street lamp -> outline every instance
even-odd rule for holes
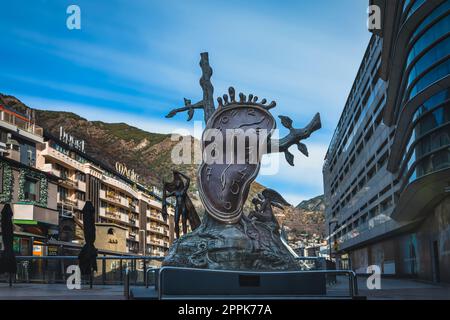
[[[329,248],[330,262],[332,262],[332,248],[331,231],[331,226],[332,224],[336,224],[338,223],[338,219],[337,218],[333,218],[328,222],[329,232],[329,240],[328,238],[329,244]]]

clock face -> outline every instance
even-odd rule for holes
[[[267,110],[259,106],[234,104],[217,109],[209,121],[202,138],[203,157],[198,176],[201,199],[208,214],[220,221],[226,223],[236,223],[241,217],[243,204],[247,198],[250,186],[259,172],[261,156],[267,152],[267,142],[275,127],[275,120]]]

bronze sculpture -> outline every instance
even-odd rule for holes
[[[279,227],[273,215],[272,206],[288,205],[286,201],[275,191],[268,189],[264,190],[254,202],[255,210],[248,218],[243,212],[243,206],[248,196],[250,186],[260,171],[261,158],[264,154],[283,152],[288,163],[292,166],[294,157],[288,150],[294,144],[307,157],[309,151],[300,141],[307,138],[321,127],[320,115],[316,114],[312,121],[304,129],[294,129],[291,118],[284,116],[279,116],[283,126],[289,129],[289,134],[280,139],[273,139],[272,135],[276,127],[276,122],[269,110],[276,106],[275,101],[268,103],[266,99],[261,99],[251,94],[247,96],[241,93],[236,97],[235,89],[230,86],[228,93],[217,99],[218,105],[216,110],[213,98],[213,87],[211,83],[212,69],[209,64],[208,53],[202,53],[200,64],[202,71],[200,82],[203,92],[203,99],[193,105],[189,99],[184,99],[184,107],[172,110],[166,117],[170,118],[181,112],[188,111],[188,121],[193,118],[195,109],[203,109],[206,126],[202,139],[203,158],[198,173],[198,184],[200,197],[205,208],[206,214],[199,228],[177,240],[171,247],[163,265],[179,266],[199,268],[246,270],[298,270],[298,264],[280,239]],[[242,148],[239,150],[239,140]]]
[[[183,234],[187,234],[187,224],[188,220],[191,230],[195,230],[200,225],[201,221],[191,200],[187,193],[190,183],[190,178],[179,171],[173,170],[173,182],[163,182],[162,212],[163,219],[167,222],[167,198],[173,196],[176,200],[174,223],[175,232],[178,239],[180,236],[179,223],[181,217],[182,223]]]
[[[278,222],[276,218],[273,213],[272,206],[274,206],[282,210],[284,209],[283,206],[291,206],[279,193],[274,190],[270,189],[266,189],[259,193],[258,192],[257,197],[252,199],[252,203],[256,209],[248,214],[248,218],[253,219],[260,222],[271,226],[274,232],[280,232],[280,227]]]

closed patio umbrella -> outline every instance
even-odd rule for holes
[[[5,204],[1,213],[1,226],[3,243],[4,249],[1,254],[0,261],[0,273],[9,273],[10,277],[10,286],[12,286],[12,274],[15,274],[17,271],[17,267],[16,260],[13,248],[13,221],[12,223],[13,213],[10,204]]]
[[[82,211],[83,217],[83,229],[84,233],[85,243],[78,257],[80,270],[82,275],[90,275],[90,285],[92,289],[92,272],[97,270],[97,264],[96,260],[97,256],[97,250],[94,245],[95,239],[95,210],[91,202],[87,201]]]

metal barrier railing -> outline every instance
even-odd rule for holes
[[[113,284],[122,285],[126,276],[127,269],[130,277],[130,282],[136,285],[143,285],[146,283],[147,269],[152,268],[159,267],[163,257],[157,256],[97,256],[97,266],[98,270],[93,274],[93,284]],[[78,256],[17,256],[17,272],[12,280],[16,283],[65,283],[70,274],[66,272],[67,268],[71,265],[78,265]],[[0,281],[9,281],[3,275]],[[83,277],[82,282],[89,282],[88,278]]]
[[[149,280],[156,285],[159,277],[158,271],[164,257],[156,256],[98,256],[97,261],[100,265],[92,280],[94,284],[107,284],[124,285],[124,290],[128,295],[130,285],[139,286],[149,286]],[[32,282],[45,283],[65,283],[70,274],[66,273],[67,267],[71,265],[78,265],[78,256],[17,256],[18,269],[14,279],[14,283],[28,283]],[[325,274],[327,277],[347,276],[349,284],[348,288],[350,296],[353,297],[358,294],[358,289],[356,275],[352,270],[325,270],[326,266],[324,258],[318,257],[300,257],[296,259],[309,264],[305,272],[317,272]],[[9,279],[0,277],[0,281],[8,281]],[[90,279],[83,279],[85,283]],[[154,274],[150,278],[150,273]]]

